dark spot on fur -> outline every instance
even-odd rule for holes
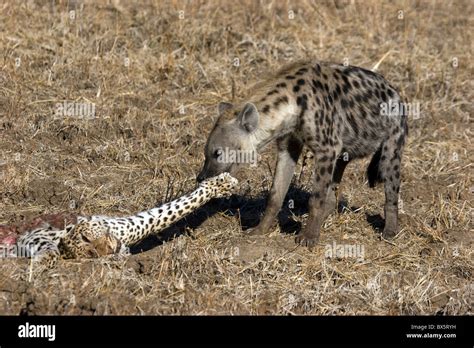
[[[298,96],[297,99],[297,105],[301,106],[303,113],[307,108],[307,95],[305,94],[301,96]]]
[[[307,72],[307,68],[303,68],[299,69],[296,73],[296,75],[300,76],[301,75],[302,75]]]
[[[288,103],[288,98],[287,96],[283,96],[281,97],[276,100],[275,100],[274,104],[273,104],[275,108],[279,106],[279,104],[284,103]]]
[[[330,172],[330,175],[333,171],[333,164],[332,163],[328,165],[328,169],[327,170],[329,174]]]
[[[341,89],[339,85],[336,85],[335,89],[332,94],[333,94],[333,99],[336,100],[338,99],[341,94]]]
[[[328,103],[331,104],[333,103],[333,99],[331,95],[329,94],[327,97]]]
[[[322,90],[323,88],[323,84],[318,80],[314,80],[313,78],[312,82],[315,88],[318,89]]]
[[[350,83],[346,83],[345,85],[344,83],[342,90],[344,94],[347,94],[351,88],[351,87]]]
[[[267,93],[267,96],[271,96],[271,95],[279,93],[278,92],[278,90],[274,89],[275,90],[271,90],[271,91]]]
[[[359,130],[358,127],[357,123],[354,118],[352,114],[349,114],[347,118],[350,124],[356,135],[358,135]]]

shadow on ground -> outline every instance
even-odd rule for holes
[[[260,197],[252,198],[240,195],[234,195],[229,198],[225,198],[215,199],[186,217],[180,220],[170,227],[164,230],[158,235],[152,235],[131,248],[132,255],[149,250],[186,233],[186,229],[196,229],[209,218],[218,213],[223,213],[229,216],[235,216],[239,219],[243,232],[258,225],[259,221],[265,210],[268,192],[264,192]],[[281,210],[278,216],[278,223],[281,231],[286,234],[297,234],[301,229],[301,223],[293,220],[290,216],[301,216],[308,213],[308,202],[310,193],[292,185],[290,188]],[[366,218],[368,222],[376,232],[382,232],[384,225],[384,220],[380,214],[373,214],[366,213]],[[346,198],[342,197],[338,203],[338,213],[348,213],[358,211],[360,208],[348,205]]]

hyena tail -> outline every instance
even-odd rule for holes
[[[375,187],[377,183],[383,182],[379,169],[380,159],[381,159],[382,145],[375,153],[372,158],[370,163],[367,169],[367,175],[369,186],[371,188]]]

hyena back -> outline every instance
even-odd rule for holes
[[[309,219],[303,231],[297,237],[297,242],[311,247],[318,241],[321,226],[328,214],[337,208],[335,190],[342,178],[345,167],[351,160],[373,155],[367,170],[369,184],[371,188],[383,181],[385,190],[385,224],[383,236],[387,238],[394,236],[398,230],[398,199],[400,184],[400,164],[403,147],[408,130],[402,101],[398,93],[380,74],[358,67],[313,61],[297,63],[284,68],[268,79],[250,88],[248,97],[238,104],[220,103],[218,109],[219,117],[208,139],[205,150],[206,161],[197,181],[225,172],[235,173],[241,164],[219,160],[224,148],[239,151],[259,151],[274,139],[277,144],[278,156],[274,179],[265,213],[259,225],[250,233],[261,234],[269,230],[275,220],[285,197],[299,157],[305,144],[314,154],[315,168],[313,190],[309,203]]]

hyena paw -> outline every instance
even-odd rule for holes
[[[254,236],[267,234],[268,230],[264,228],[259,225],[259,226],[254,227],[247,230],[245,232],[247,235]]]
[[[397,229],[395,228],[385,227],[382,234],[383,238],[387,239],[391,239],[397,235]]]
[[[297,244],[308,247],[310,249],[311,249],[318,243],[319,237],[319,236],[314,234],[310,234],[303,232],[296,236],[295,240]]]

